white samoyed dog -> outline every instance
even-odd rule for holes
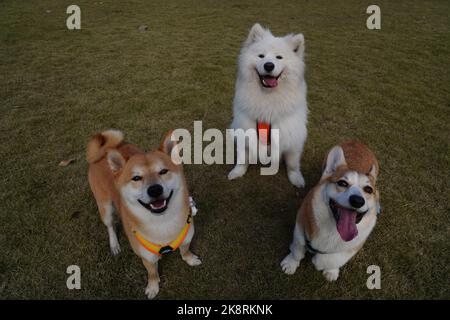
[[[266,128],[279,129],[279,145],[272,145],[272,152],[276,149],[281,157],[285,159],[289,181],[297,187],[302,187],[306,184],[300,169],[300,160],[307,134],[307,117],[308,111],[306,97],[307,86],[304,77],[304,51],[305,47],[303,34],[290,34],[283,37],[274,37],[268,29],[264,29],[260,24],[255,24],[251,29],[247,39],[244,43],[238,59],[238,72],[235,90],[233,113],[232,129],[241,129],[246,130],[260,128],[260,123],[264,124]],[[231,180],[242,176],[247,172],[249,153],[253,153],[253,157],[257,155],[257,146],[247,144],[243,150],[237,149],[237,158],[244,156],[245,163],[236,164],[227,177]],[[243,152],[247,153],[245,155],[239,154]],[[258,144],[262,143],[258,139]]]

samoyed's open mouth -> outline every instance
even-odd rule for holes
[[[160,214],[164,212],[167,209],[168,205],[173,193],[173,191],[171,191],[170,195],[165,199],[162,198],[151,201],[148,203],[146,203],[138,199],[138,202],[145,208],[153,213]]]
[[[261,85],[266,88],[273,88],[277,87],[278,83],[278,80],[281,75],[281,73],[277,76],[265,75],[261,75],[257,72],[258,75],[260,79]]]

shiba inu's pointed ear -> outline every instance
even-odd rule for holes
[[[322,179],[329,176],[333,174],[339,166],[346,165],[346,161],[344,155],[343,149],[339,146],[336,146],[332,148],[328,154],[324,170],[323,169]]]
[[[172,130],[168,132],[167,132],[160,144],[159,146],[159,150],[170,156],[172,153],[172,151],[176,151],[176,149],[179,141],[174,138],[173,136],[173,132]]]
[[[109,150],[107,154],[107,161],[109,166],[113,173],[116,173],[123,169],[125,165],[126,161],[122,155],[116,150]]]
[[[255,23],[251,29],[247,38],[244,44],[244,46],[248,46],[257,41],[261,40],[265,35],[270,34],[270,31],[266,29],[263,28],[259,23]]]
[[[299,55],[303,55],[305,48],[305,43],[303,34],[299,33],[300,34],[292,35],[291,34],[289,41],[291,44],[294,52]]]

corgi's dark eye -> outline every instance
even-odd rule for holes
[[[364,192],[369,193],[367,194],[372,194],[373,192],[373,188],[369,186],[367,186],[363,188]]]
[[[338,186],[343,187],[348,187],[348,183],[344,180],[339,180],[337,183]]]
[[[261,54],[257,56],[260,58],[264,58],[264,56],[265,55]]]
[[[280,60],[284,58],[283,57],[279,55],[275,57]]]
[[[142,180],[142,177],[140,176],[135,176],[131,179],[134,181],[138,181]]]
[[[167,169],[163,169],[158,173],[161,175],[163,175],[167,173],[169,171]]]

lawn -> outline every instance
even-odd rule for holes
[[[3,170],[0,180],[0,298],[121,299],[145,299],[146,271],[140,260],[133,254],[123,233],[119,236],[123,251],[116,259],[109,252],[107,232],[100,220],[87,181],[87,164],[84,157],[86,143],[93,133],[109,128],[118,128],[126,133],[127,139],[147,149],[156,147],[165,131],[176,128],[193,129],[193,120],[203,120],[203,127],[225,129],[231,122],[237,54],[250,27],[258,21],[279,35],[300,31],[305,34],[309,113],[308,136],[301,165],[308,186],[298,190],[288,182],[284,167],[276,176],[260,176],[258,167],[252,167],[244,178],[229,182],[226,176],[232,165],[185,165],[186,176],[199,208],[193,251],[202,257],[202,266],[190,269],[176,253],[160,262],[161,289],[158,299],[254,299],[319,299],[450,298],[450,89],[450,5],[448,1],[378,1],[381,11],[381,30],[367,30],[366,1],[196,1],[75,1],[81,8],[81,30],[69,31],[66,27],[66,9],[73,1],[7,1],[0,2],[0,159]],[[378,223],[363,249],[344,267],[338,282],[328,283],[314,268],[308,255],[294,276],[283,275],[278,264],[288,251],[297,210],[307,192],[319,179],[322,159],[329,148],[349,138],[357,138],[369,145],[381,163],[380,189],[383,209]],[[66,286],[66,267],[74,264],[81,267],[81,290],[68,290]],[[366,286],[368,265],[378,265],[381,269],[381,290],[369,290]],[[71,158],[77,161],[66,167],[58,167],[59,161]],[[149,25],[147,33],[137,30],[143,24]]]

